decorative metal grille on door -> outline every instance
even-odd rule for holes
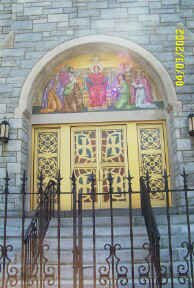
[[[34,141],[33,150],[34,148],[33,170],[33,177],[32,182],[33,192],[36,193],[38,192],[38,178],[42,172],[44,180],[45,186],[51,179],[56,181],[57,172],[59,168],[59,148],[60,150],[59,141],[59,129],[45,128],[38,128],[34,130],[34,136],[33,134]],[[35,194],[32,200],[32,207],[36,207],[38,195]]]
[[[150,176],[150,186],[152,191],[151,195],[152,202],[163,201],[165,200],[164,192],[158,192],[164,190],[164,184],[163,173],[166,168],[165,150],[164,135],[163,129],[162,125],[138,125],[138,131],[139,155],[140,159],[141,175],[145,175],[148,172]]]

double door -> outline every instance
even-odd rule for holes
[[[84,209],[91,209],[92,205],[90,176],[93,172],[96,180],[95,188],[97,195],[95,204],[97,209],[107,209],[109,206],[108,179],[108,174],[111,173],[113,178],[113,191],[118,193],[113,194],[113,207],[118,208],[123,208],[128,207],[128,194],[119,193],[128,189],[126,177],[129,169],[133,178],[132,185],[133,191],[139,191],[139,177],[148,171],[151,177],[151,183],[152,189],[156,191],[163,188],[162,172],[164,168],[168,168],[165,129],[165,123],[160,121],[154,123],[128,122],[119,124],[109,123],[104,123],[96,125],[82,125],[76,126],[64,124],[65,125],[34,126],[32,142],[33,146],[32,157],[32,191],[36,192],[38,188],[37,177],[42,170],[45,184],[51,179],[55,179],[58,169],[60,169],[62,178],[61,188],[62,192],[71,192],[71,181],[70,179],[73,169],[76,175],[77,191],[84,193],[83,202]],[[72,210],[72,198],[70,194],[61,194],[61,207],[65,210]],[[153,205],[158,206],[165,206],[164,193],[155,192],[152,196]],[[140,198],[138,193],[133,193],[132,199],[134,208],[140,207]],[[36,206],[36,196],[31,200],[32,208]]]
[[[82,127],[72,128],[71,136],[72,138],[72,161],[71,165],[75,172],[78,191],[84,193],[83,201],[83,205],[86,209],[91,207],[91,193],[90,195],[91,188],[90,177],[88,177],[92,172],[95,176],[96,182],[95,188],[96,192],[105,193],[100,195],[97,194],[96,201],[96,208],[107,208],[109,205],[109,193],[108,174],[111,173],[113,180],[113,188],[115,192],[120,192],[125,191],[125,179],[128,170],[127,141],[127,131],[125,125],[114,125],[114,126]],[[118,207],[124,207],[127,205],[126,194],[120,193],[113,195],[113,202],[117,203]]]

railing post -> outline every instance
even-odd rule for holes
[[[61,251],[60,247],[61,233],[60,234],[61,221],[60,216],[61,218],[61,208],[60,204],[61,198],[60,200],[61,188],[61,181],[62,179],[60,174],[60,170],[58,171],[57,180],[57,240],[58,248],[57,252],[58,258],[58,288],[62,287],[61,286],[61,269],[60,265],[61,265],[60,257],[61,259],[60,251]]]
[[[39,182],[39,192],[38,190],[39,198],[39,210],[40,208],[39,213],[39,232],[42,231],[43,221],[43,196],[44,198],[43,191],[43,175],[41,170],[40,175],[38,178]]]
[[[109,183],[109,193],[110,205],[110,209],[111,225],[111,246],[112,250],[113,251],[114,244],[114,228],[113,211],[113,200],[112,196],[113,192],[113,178],[111,173],[109,173],[107,178]],[[115,261],[114,256],[115,256],[113,252],[112,252],[111,254],[112,262],[111,261],[112,269],[112,287],[115,288]]]
[[[5,287],[6,279],[6,270],[7,272],[6,265],[6,258],[8,261],[7,251],[8,253],[7,246],[7,219],[8,203],[9,185],[9,180],[10,180],[8,176],[8,172],[6,169],[5,186],[4,192],[5,196],[4,211],[4,224],[3,245],[0,245],[1,252],[0,257],[3,261],[2,278],[2,286],[3,288]]]
[[[158,237],[156,238],[155,247],[155,253],[154,253],[156,261],[156,268],[157,280],[157,284],[159,288],[163,287],[162,286],[162,277],[161,270],[160,255],[160,237]]]
[[[132,288],[135,288],[135,277],[134,260],[134,251],[133,234],[133,228],[132,211],[132,181],[133,177],[131,177],[130,172],[128,169],[128,177],[126,178],[128,182],[128,188],[129,206],[129,217],[130,233],[131,251],[131,257],[132,267],[131,271],[132,281]]]
[[[171,284],[171,288],[174,288],[174,280],[173,263],[173,259],[172,242],[171,227],[170,210],[169,193],[168,177],[166,169],[164,169],[164,177],[163,175],[164,181],[164,189],[166,196],[166,214],[168,226],[168,244],[169,248],[170,264],[170,272]]]
[[[77,198],[76,183],[76,179],[74,171],[73,171],[71,179],[72,183],[72,188],[73,206],[73,288],[77,288],[77,281],[78,263],[78,255],[77,238]]]
[[[25,208],[26,190],[26,173],[24,169],[22,180],[22,186],[21,190],[22,200],[22,242],[21,265],[21,278],[22,288],[25,288],[26,286],[26,268],[24,264],[25,264],[25,251],[24,238],[24,234],[25,216]]]
[[[145,196],[145,186],[143,176],[140,176],[140,180],[139,178],[140,184],[140,196],[141,202],[140,200],[141,204],[141,212],[142,216],[144,216],[145,210],[146,197]]]
[[[188,190],[187,179],[188,175],[186,174],[185,169],[183,169],[183,173],[181,176],[183,177],[184,187],[184,192],[186,211],[187,226],[188,242],[185,242],[181,243],[181,246],[184,247],[186,246],[187,250],[187,256],[185,257],[184,258],[187,263],[187,265],[190,266],[191,281],[192,285],[193,288],[194,286],[194,279],[193,256],[193,252],[194,250],[191,235],[191,227],[190,220],[189,207]],[[188,269],[184,269],[189,273],[189,266]],[[186,274],[184,274],[184,275],[186,279]],[[181,274],[181,269],[180,270],[180,276]],[[189,259],[189,260],[187,259],[188,257]],[[178,267],[181,268],[180,266]],[[190,261],[190,265],[189,264]]]
[[[95,176],[92,170],[92,174],[88,177],[90,177],[91,185],[91,189],[92,207],[92,213],[93,231],[93,287],[96,288],[96,227],[95,210],[96,193],[95,188]]]
[[[44,197],[43,192],[43,175],[41,170],[40,175],[38,178],[39,180],[39,195],[40,199],[39,222],[39,228],[38,226],[39,231],[38,232],[40,236],[38,240],[38,249],[40,257],[40,288],[44,287],[43,286],[43,276],[42,278],[43,270],[43,242],[42,233],[44,225],[43,222],[44,220],[43,213],[44,215],[43,206]]]
[[[83,284],[84,279],[83,278],[83,243],[82,226],[82,194],[83,193],[79,192],[78,197],[78,227],[79,243],[78,247],[79,255],[79,288],[83,288],[84,287]]]

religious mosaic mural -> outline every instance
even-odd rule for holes
[[[51,72],[44,85],[33,100],[33,113],[58,113],[99,111],[149,109],[158,108],[162,107],[162,102],[153,81],[150,76],[136,60],[128,53],[106,53],[100,52],[95,54],[89,53],[78,56],[71,57],[65,60]]]

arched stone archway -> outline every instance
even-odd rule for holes
[[[29,142],[29,159],[31,156],[31,124],[73,123],[81,122],[84,123],[88,122],[113,121],[119,121],[158,120],[166,120],[168,133],[170,169],[173,175],[173,162],[176,162],[172,149],[174,143],[173,137],[171,135],[174,128],[172,123],[173,115],[172,111],[178,111],[180,106],[176,96],[176,92],[172,81],[168,73],[161,63],[149,52],[140,46],[130,41],[114,37],[102,36],[96,35],[98,36],[90,36],[77,39],[62,44],[46,54],[33,68],[27,78],[23,86],[18,106],[15,111],[15,117],[27,120],[29,127],[28,144]],[[58,114],[54,113],[47,115],[39,114],[37,118],[32,113],[32,100],[43,79],[52,69],[56,64],[56,58],[59,63],[61,57],[66,57],[79,50],[94,44],[99,46],[114,47],[118,49],[124,49],[132,54],[139,59],[140,63],[147,69],[154,80],[164,103],[164,109],[152,111],[138,110],[138,114],[136,111],[124,111],[120,112],[116,111],[92,113],[72,113],[65,116],[65,113]],[[29,164],[32,161],[28,161]]]

